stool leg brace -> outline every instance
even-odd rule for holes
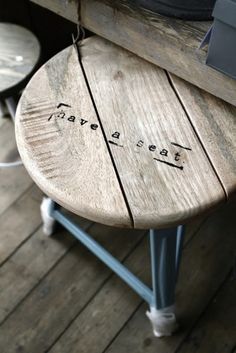
[[[83,230],[60,211],[60,208],[55,202],[48,198],[44,198],[41,207],[41,213],[44,225],[43,231],[47,235],[53,234],[53,227],[56,221],[62,225],[93,253],[119,276],[145,300],[150,305],[150,310],[146,313],[152,324],[154,335],[158,337],[169,336],[176,330],[177,326],[174,307],[175,297],[175,287],[178,275],[182,247],[183,243],[184,227],[180,225],[176,228],[157,230],[150,230],[151,269],[152,271],[152,290],[141,281],[130,271]]]

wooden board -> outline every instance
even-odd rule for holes
[[[31,179],[23,166],[19,166],[15,168],[0,168],[0,214],[2,213],[22,195],[32,184],[32,179]],[[15,156],[16,145],[14,135],[14,127],[11,120],[5,119],[0,119],[0,161],[3,162]]]
[[[170,85],[164,71],[151,64],[99,37],[94,37],[87,40],[86,44],[81,49],[82,61],[88,82],[104,129],[125,194],[127,198],[134,222],[136,228],[159,228],[182,222],[212,207],[224,198],[222,188],[184,111]]]
[[[15,250],[37,229],[42,222],[39,208],[42,197],[42,192],[34,185],[33,185],[0,216],[0,265],[8,259]]]
[[[0,96],[16,93],[16,89],[14,92],[14,87],[18,85],[30,75],[38,62],[40,54],[40,45],[36,37],[29,30],[17,25],[6,23],[0,23]]]
[[[131,223],[129,215],[102,133],[79,63],[76,50],[72,46],[59,54],[41,68],[31,81],[24,92],[16,113],[16,131],[18,147],[23,161],[32,177],[43,191],[64,207],[78,214],[91,220],[115,226],[130,227]]]
[[[40,284],[33,290],[20,307],[16,308],[15,312],[1,325],[0,346],[0,350],[7,346],[8,353],[17,352],[19,345],[24,352],[30,352],[39,353],[47,351],[54,342],[75,317],[77,313],[83,310],[94,296],[101,286],[108,280],[111,275],[111,271],[99,260],[84,247],[79,243],[56,264],[52,270],[43,279],[42,277],[42,271],[49,266],[50,262],[54,261],[58,250],[53,254],[52,249],[59,246],[63,250],[59,239],[65,237],[65,230],[64,233],[57,236],[54,242],[46,241],[45,247],[48,247],[45,254],[48,261],[38,261],[39,266],[38,275],[42,280]],[[121,262],[137,244],[142,236],[143,231],[126,230],[122,233],[117,229],[96,224],[90,228],[90,234],[118,258]],[[13,301],[19,300],[19,292],[9,286],[3,291],[2,298],[6,299],[8,293],[8,305]],[[2,277],[3,281],[2,286],[6,280],[15,275],[11,265],[8,272],[5,270]],[[41,250],[39,239],[34,249],[30,249],[30,254],[39,253],[45,253]],[[32,286],[31,281],[29,277],[24,281],[24,285],[28,284],[28,291]],[[5,300],[1,303],[3,308],[7,306],[7,301]],[[35,275],[36,268],[33,266],[31,275]],[[40,234],[34,234],[35,241]],[[64,245],[64,254],[67,248]],[[31,255],[28,256],[31,264]],[[114,236],[113,241],[111,241],[111,236]],[[70,242],[75,240],[70,237]],[[19,254],[18,259],[22,256]],[[48,258],[51,251],[52,253]]]
[[[171,79],[174,86],[181,101],[185,108],[194,127],[203,144],[206,151],[220,179],[228,197],[232,197],[236,191],[236,108],[229,104],[207,93],[188,83],[173,75],[171,75]]]
[[[226,282],[214,298],[209,307],[197,324],[189,336],[185,339],[179,352],[182,353],[193,353],[205,352],[209,353],[224,352],[235,352],[235,342],[236,322],[235,318],[236,310],[235,304],[236,290],[235,275],[232,271]]]
[[[0,322],[4,321],[8,315],[24,298],[30,290],[39,283],[40,279],[46,275],[54,266],[77,241],[66,231],[64,229],[57,232],[57,237],[48,242],[41,226],[20,248],[9,260],[0,267]],[[91,222],[83,219],[78,219],[78,223],[81,228],[86,230],[90,226]]]
[[[75,244],[73,237],[58,229],[53,238],[48,239],[39,232],[26,239],[19,247],[17,241],[12,249],[13,254],[5,262],[0,283],[0,295],[4,300],[4,307],[8,309],[2,318],[4,322],[0,324],[0,351],[10,353],[71,352],[114,353],[126,352],[173,353],[182,349],[191,352],[195,349],[200,352],[213,353],[222,351],[220,344],[225,342],[225,352],[232,352],[235,339],[233,323],[224,321],[235,317],[235,280],[230,281],[230,289],[225,279],[234,262],[235,252],[235,204],[220,210],[201,225],[195,224],[190,235],[189,231],[193,224],[189,224],[186,249],[183,254],[176,306],[178,311],[178,318],[181,325],[180,330],[173,337],[158,339],[153,336],[151,326],[145,315],[147,304],[140,305],[140,298],[93,256],[79,244],[68,250],[69,238]],[[128,230],[123,231],[95,224],[89,231],[98,240],[118,257],[126,260],[126,264],[144,280],[149,278],[149,260],[144,246],[136,232]],[[17,212],[20,207],[24,209],[24,200],[27,204],[26,211],[30,208],[30,198],[32,202],[32,209],[36,213],[35,198],[39,201],[32,188],[32,193],[27,194],[28,201],[22,196],[19,202],[14,202],[6,213],[9,223],[13,208]],[[3,253],[9,237],[4,226],[1,230],[1,241],[6,236],[3,246]],[[61,255],[57,256],[59,247],[57,243],[61,243],[66,236],[66,241],[61,244]],[[11,284],[12,272],[16,273],[15,279]],[[182,342],[188,337],[192,338],[182,346]],[[9,279],[8,286],[4,286],[7,276]],[[8,171],[14,174],[17,169],[11,169]],[[12,229],[15,221],[12,217]],[[35,262],[31,259],[36,258]]]
[[[137,7],[129,0],[116,1],[112,0],[80,0],[81,6],[81,17],[83,26],[95,33],[129,50],[151,62],[159,66],[205,90],[216,96],[221,98],[232,104],[236,105],[236,81],[229,77],[205,65],[206,55],[206,50],[197,50],[201,41],[212,22],[196,22],[186,21],[165,17]],[[78,0],[69,1],[63,0],[30,0],[39,5],[45,7],[74,22],[78,22]]]
[[[82,312],[78,323],[86,332],[93,324],[97,329],[91,329],[89,343],[93,345],[94,340],[98,339],[94,347],[98,351],[105,342],[110,338],[120,319],[109,321],[110,330],[106,324],[106,320],[102,321],[100,316],[103,312],[105,318],[113,312],[112,305],[108,307],[108,303],[118,304],[121,309],[121,316],[116,309],[118,316],[125,318],[131,313],[134,306],[142,299],[130,289],[99,260],[78,243],[42,278],[40,283],[33,289],[34,283],[30,277],[25,278],[24,282],[28,281],[28,288],[29,294],[26,298],[12,313],[1,326],[1,332],[7,332],[7,335],[0,335],[0,348],[7,345],[9,353],[20,346],[24,347],[24,352],[40,352],[48,350],[69,325],[71,321]],[[116,229],[96,224],[89,228],[90,235],[97,240],[109,251],[121,261],[125,260],[125,264],[145,279],[146,274],[150,277],[148,251],[148,238],[143,239],[144,231]],[[19,301],[20,291],[15,292],[13,288],[6,287],[3,292],[8,292],[8,302]],[[190,240],[199,227],[202,221],[189,224],[187,229],[186,239]],[[41,242],[37,242],[25,258],[31,259],[31,252],[36,253],[41,251]],[[96,333],[99,326],[98,319],[107,336],[100,335],[101,341]],[[10,268],[6,266],[2,276],[3,281],[11,275]],[[73,335],[80,339],[80,334],[77,330],[78,320],[76,320],[76,325],[72,325],[73,329]],[[66,234],[65,232],[56,234],[54,240],[58,241]],[[130,306],[130,298],[135,300]],[[6,300],[2,305],[7,307]],[[45,244],[46,250],[48,258],[47,244]],[[101,311],[103,304],[106,309]],[[36,235],[41,238],[41,232]],[[80,320],[85,320],[83,326]],[[12,256],[15,263],[16,256]],[[39,272],[39,279],[43,272]],[[34,275],[35,267],[31,274]],[[50,255],[54,258],[54,252]],[[25,282],[23,287],[27,288]],[[46,266],[39,263],[39,266]],[[143,263],[148,263],[144,267]],[[71,338],[68,343],[71,344]],[[17,289],[19,284],[17,281]],[[107,301],[110,296],[109,303]]]
[[[231,207],[219,212],[208,221],[195,236],[183,252],[183,260],[181,268],[180,284],[177,290],[177,299],[176,306],[181,326],[179,332],[169,338],[158,339],[153,336],[150,323],[145,314],[147,303],[142,303],[142,299],[135,293],[121,280],[114,275],[100,287],[96,295],[78,314],[58,338],[50,349],[49,353],[68,353],[87,352],[96,353],[107,352],[111,353],[130,352],[170,353],[176,352],[183,339],[189,332],[192,326],[198,319],[224,280],[232,266],[234,255],[232,248],[236,246],[234,209]],[[148,240],[146,237],[125,260],[125,265],[144,281],[150,285],[150,261],[148,251]],[[10,321],[13,326],[7,325],[8,332],[16,332],[18,315],[13,316]],[[29,352],[35,347],[34,353],[40,352],[39,344],[35,346],[30,342],[25,352]],[[228,241],[221,247],[222,232],[226,233]],[[61,324],[56,319],[56,327],[51,325],[53,331]],[[51,340],[50,333],[41,341]],[[36,336],[40,337],[40,329]],[[51,324],[44,321],[46,326]],[[231,340],[234,333],[231,331]],[[53,313],[53,307],[49,310]],[[7,332],[5,326],[3,332]],[[83,299],[79,297],[78,301]],[[24,311],[30,312],[30,309]]]
[[[118,333],[107,349],[102,351],[108,353],[133,352],[143,352],[154,353],[159,352],[164,353],[181,352],[181,348],[184,338],[189,337],[189,333],[193,330],[194,335],[194,326],[201,322],[201,333],[204,328],[204,322],[198,320],[207,309],[209,303],[215,300],[215,293],[222,287],[234,263],[235,259],[234,249],[236,245],[235,228],[235,203],[223,208],[219,211],[212,215],[184,250],[180,271],[180,276],[178,281],[176,297],[176,309],[179,320],[180,328],[176,334],[171,337],[160,339],[156,339],[150,331],[150,324],[145,316],[145,312],[147,308],[146,302],[142,304],[130,319],[125,322],[123,327],[118,329]],[[229,340],[230,346],[235,340],[235,332],[231,330],[225,333],[224,323],[221,325],[214,324],[209,316],[210,325],[207,336],[201,336],[204,341],[195,340],[200,343],[198,347],[194,347],[194,339],[190,345],[190,349],[183,352],[195,353],[196,352],[212,353],[219,352],[234,352],[230,348],[207,350],[207,342],[220,344],[229,334]],[[71,343],[70,339],[74,337],[75,332],[76,322],[67,330],[67,331],[57,343],[58,353],[66,353],[70,350],[60,350],[60,347],[66,348],[66,341],[69,348]],[[228,317],[229,309],[228,304],[222,301],[221,304],[226,313],[222,313],[224,320]],[[73,353],[80,348],[79,337],[73,341],[74,347],[69,353]],[[231,308],[234,315],[230,316],[235,318],[235,304]],[[218,325],[218,336],[216,339],[215,330]],[[235,303],[235,297],[231,296],[231,303]],[[113,312],[119,312],[114,305]],[[233,281],[230,286],[235,287],[235,283]],[[116,321],[113,317],[113,324],[116,325]],[[230,325],[235,326],[235,321]],[[122,291],[121,296],[126,294]],[[215,342],[211,341],[214,336]],[[231,324],[227,323],[225,327]],[[96,352],[95,348],[92,352]]]

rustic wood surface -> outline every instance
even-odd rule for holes
[[[0,344],[2,348],[5,328],[9,333],[9,326],[11,333],[15,332],[14,336],[17,335],[17,339],[8,344],[9,353],[16,351],[18,346],[24,346],[24,352],[40,352],[48,350],[53,343],[64,329],[65,325],[69,325],[78,312],[81,312],[87,304],[94,296],[99,289],[111,276],[111,271],[106,267],[83,247],[79,243],[70,250],[71,256],[64,256],[59,263],[32,292],[33,296],[26,300],[24,304],[18,312],[18,322],[9,320],[7,324],[1,327]],[[143,232],[135,232],[132,230],[127,230],[121,233],[119,229],[115,229],[101,225],[95,225],[90,228],[90,234],[101,243],[121,261],[134,249],[136,244],[138,243]],[[45,325],[45,321],[54,326],[53,333],[48,338],[48,332]],[[32,302],[38,302],[36,310],[32,311],[30,309]],[[32,324],[30,329],[28,325],[29,316],[21,314],[26,311],[31,316],[30,320]],[[5,272],[2,279],[9,278],[11,272],[9,268],[8,276]],[[58,282],[58,271],[63,281]],[[13,289],[12,287],[8,295],[13,294]],[[54,245],[57,238],[52,242],[52,246],[56,246]],[[47,314],[42,316],[42,310]],[[111,235],[115,236],[111,242]],[[124,244],[127,238],[128,240],[125,247]],[[62,238],[66,234],[61,234]],[[49,265],[45,264],[45,269]],[[2,305],[6,306],[6,301]],[[32,286],[28,280],[28,284]],[[64,287],[64,291],[60,290]]]
[[[218,211],[209,218],[188,225],[179,284],[177,290],[177,307],[181,326],[179,331],[175,336],[160,340],[153,337],[150,324],[145,316],[146,305],[140,298],[65,231],[59,229],[51,239],[43,236],[39,220],[40,191],[34,186],[26,192],[21,191],[21,197],[6,209],[5,215],[12,213],[26,202],[25,212],[30,216],[30,204],[33,212],[31,224],[24,229],[15,224],[15,231],[21,239],[13,245],[5,261],[0,270],[0,296],[4,299],[1,303],[0,351],[11,353],[22,352],[27,353],[58,352],[127,353],[132,351],[139,352],[151,352],[174,353],[178,349],[180,353],[193,352],[215,353],[217,347],[224,345],[224,352],[232,352],[235,342],[233,327],[235,323],[235,279],[228,280],[228,275],[234,263],[235,235],[235,203],[230,204]],[[127,266],[149,284],[150,278],[147,248],[147,239],[143,239],[143,233],[132,230],[121,230],[94,224],[90,229],[91,234],[118,257],[124,260]],[[1,228],[1,239],[11,237],[6,228],[11,227],[11,235],[14,230],[13,218],[7,218],[8,226]],[[19,174],[19,168],[10,170],[23,181],[24,177]],[[80,219],[78,223],[87,227],[89,223]],[[4,241],[2,250],[4,254],[8,242]],[[35,210],[38,203],[38,218]],[[5,181],[0,179],[1,186]]]
[[[76,50],[71,46],[55,57],[41,68],[30,82],[24,92],[16,113],[16,133],[18,145],[22,159],[32,177],[44,192],[66,208],[91,220],[116,226],[132,227],[128,212],[102,133],[79,63]]]
[[[20,161],[20,157],[17,148],[15,139],[14,124],[10,117],[8,112],[8,116],[7,113],[5,116],[6,118],[3,124],[3,128],[1,130],[1,141],[0,143],[2,147],[0,151],[0,162],[3,163],[9,163],[17,161]]]
[[[0,213],[4,212],[9,206],[17,200],[19,196],[29,188],[30,188],[32,184],[32,180],[26,172],[23,166],[18,166],[18,173],[13,173],[11,168],[0,169]],[[0,128],[0,161],[4,161],[10,156],[12,156],[12,152],[15,151],[16,146],[15,142],[14,133],[14,127],[12,123],[9,119],[1,119]]]
[[[117,353],[122,352],[126,353],[134,351],[140,353],[144,352],[153,353],[159,352],[163,353],[178,352],[182,353],[181,347],[184,340],[188,338],[191,331],[194,336],[194,327],[199,322],[199,326],[203,331],[205,324],[209,325],[208,332],[206,333],[205,342],[199,342],[199,352],[209,353],[210,352],[221,352],[223,350],[216,351],[215,347],[221,347],[221,343],[227,339],[224,324],[219,328],[218,335],[215,335],[215,324],[209,316],[205,316],[199,321],[203,314],[207,312],[209,303],[214,303],[215,295],[218,291],[217,288],[222,288],[226,279],[234,266],[235,258],[235,253],[234,251],[236,243],[235,230],[235,208],[236,204],[232,203],[223,208],[207,219],[200,229],[191,240],[184,248],[182,261],[176,293],[176,305],[177,314],[180,320],[180,329],[172,337],[159,340],[155,339],[150,332],[150,327],[145,316],[146,306],[143,302],[141,306],[135,307],[133,316],[118,328],[118,334],[105,351],[107,353]],[[59,340],[57,345],[58,349],[58,353],[67,353],[68,351],[59,350],[63,343],[66,348],[66,341],[69,348],[72,342],[73,348],[70,353],[75,353],[76,349],[80,348],[79,340],[84,338],[79,336],[74,342],[69,340],[73,338],[75,322]],[[233,353],[232,344],[232,340],[235,346],[235,332],[229,331],[229,347],[222,352]],[[231,317],[235,317],[236,312],[235,304],[231,308]],[[228,303],[221,302],[222,310],[226,309],[228,312]],[[189,353],[195,353],[193,340]],[[235,287],[236,282],[235,278],[231,283],[231,287]],[[235,318],[231,325],[235,326]],[[134,299],[130,299],[131,306]],[[126,295],[123,290],[121,294]],[[112,311],[115,311],[116,305]]]
[[[235,309],[236,285],[235,273],[231,272],[224,284],[212,301],[210,306],[196,325],[191,333],[184,341],[181,348],[180,353],[192,353],[205,352],[209,353],[224,352],[235,352],[235,340],[236,324],[234,307]]]
[[[207,211],[225,200],[224,191],[183,109],[169,83],[164,71],[130,53],[99,37],[86,39],[82,47],[82,62],[98,114],[97,118],[87,89],[75,50],[72,46],[60,53],[39,70],[30,83],[24,93],[17,111],[16,130],[18,144],[22,158],[33,179],[45,192],[62,205],[80,215],[105,224],[124,226],[130,226],[134,223],[134,228],[158,228],[183,222],[202,212]],[[56,108],[62,102],[67,105]]]
[[[21,186],[26,178],[26,170],[22,174],[23,167],[9,169],[8,179],[12,173],[11,181],[18,196],[14,200],[6,178],[0,178],[0,189],[8,188],[10,201],[3,212],[0,208],[0,235],[1,247],[0,282],[1,312],[0,335],[0,351],[10,353],[74,352],[97,353],[160,352],[165,353],[186,352],[221,353],[232,353],[235,343],[235,278],[228,275],[234,266],[236,241],[235,232],[235,202],[223,207],[206,219],[201,218],[188,224],[185,245],[177,290],[177,307],[180,324],[179,332],[172,337],[161,339],[155,338],[152,334],[151,326],[145,315],[148,306],[140,298],[93,256],[69,234],[59,227],[52,238],[43,237],[40,221],[39,208],[42,193],[34,186],[25,191]],[[122,230],[94,224],[78,218],[77,222],[83,227],[90,227],[88,231],[106,247],[122,260],[138,275],[150,285],[149,260],[147,249],[147,240],[143,239],[143,232],[132,230]],[[0,120],[0,135],[2,125]]]
[[[19,84],[27,78],[33,70],[38,62],[40,55],[40,46],[36,37],[28,30],[20,26],[8,23],[0,23],[0,97],[7,92],[10,96],[10,90],[13,94],[14,87]]]
[[[186,82],[173,75],[171,75],[172,82],[190,118],[192,123],[206,150],[223,185],[227,195],[230,197],[235,194],[236,188],[236,108],[233,106],[209,94]]]
[[[23,241],[26,241],[29,236],[36,231],[41,224],[41,217],[39,213],[39,203],[42,198],[42,193],[37,187],[33,185],[21,196],[15,201],[13,203],[12,207],[8,207],[0,216],[0,265],[7,260]]]
[[[205,90],[216,96],[221,98],[236,106],[236,81],[229,77],[205,65],[206,55],[206,50],[198,50],[199,45],[207,30],[210,26],[212,22],[198,22],[186,21],[165,17],[135,6],[128,0],[80,0],[81,6],[81,17],[83,26],[95,33],[129,50],[151,62],[159,66]],[[73,0],[69,1],[63,0],[30,0],[35,3],[55,12],[60,15],[74,22],[78,22],[78,0]]]
[[[49,353],[75,353],[79,351],[96,353],[103,352],[115,353],[142,352],[147,351],[151,353],[159,352],[164,353],[176,352],[183,340],[192,329],[194,323],[206,309],[220,283],[223,284],[234,262],[234,255],[231,247],[236,245],[235,233],[234,229],[226,228],[226,217],[232,225],[234,217],[234,208],[230,207],[217,215],[221,219],[216,222],[216,216],[202,225],[201,229],[184,248],[183,259],[179,281],[177,288],[177,309],[180,320],[181,328],[178,333],[169,338],[159,340],[154,338],[146,321],[145,311],[147,306],[139,297],[114,275],[110,280],[89,304],[58,340]],[[127,266],[145,281],[150,284],[149,267],[149,258],[147,254],[147,245],[144,240],[129,257],[126,262]],[[227,241],[222,248],[222,234],[226,229]],[[231,329],[229,333],[230,340],[234,340],[234,333]],[[208,352],[207,347],[204,353],[215,353],[214,346]],[[214,328],[213,322],[209,322],[210,326],[209,334]],[[222,339],[214,335],[216,345]],[[222,307],[227,308],[227,303],[221,303]],[[236,309],[232,308],[231,318]],[[235,280],[231,283],[231,287],[235,286]],[[111,336],[116,338],[110,343]],[[204,321],[200,326],[203,327]]]
[[[164,71],[151,64],[99,37],[88,38],[88,42],[81,49],[82,61],[91,91],[113,156],[124,191],[128,201],[134,222],[135,228],[160,228],[172,224],[178,224],[212,207],[223,198],[222,189],[208,160],[190,124],[188,119],[171,87]],[[121,136],[117,137],[115,132],[119,132]]]

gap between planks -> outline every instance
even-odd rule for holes
[[[217,292],[206,310],[196,323],[190,333],[185,339],[175,353],[185,353],[196,352],[196,347],[198,351],[210,353],[223,352],[235,353],[235,334],[236,330],[235,311],[235,301],[236,291],[234,269],[232,269],[224,282]]]
[[[176,88],[172,79],[171,74],[170,74],[165,70],[164,70],[167,76],[170,86],[174,92],[187,117],[192,128],[200,144],[201,145],[205,155],[209,161],[210,164],[224,192],[226,201],[227,201],[228,197],[228,195],[227,190],[226,190],[222,180],[221,179],[212,161],[204,143],[197,131],[189,113],[185,106],[183,101]]]
[[[31,300],[32,300],[32,295],[34,298],[35,294],[35,293],[40,292],[40,287],[44,286],[43,285],[42,283],[50,279],[47,278],[52,276],[52,272],[58,272],[55,278],[61,277],[62,273],[59,269],[61,266],[61,262],[60,260],[60,264],[58,260],[57,266],[56,264],[53,270],[52,270],[38,283],[37,288],[34,288],[35,290],[32,289],[29,294],[23,301],[24,303],[21,302],[23,306],[26,305],[25,303]],[[70,259],[71,255],[71,250],[69,254],[68,252],[67,254],[62,262],[62,263],[66,261],[66,257],[67,259],[67,261],[71,261]],[[12,312],[13,318],[14,316],[14,312],[15,312],[19,311],[17,309],[21,310],[21,309],[18,304],[18,307]],[[108,233],[108,237],[106,233],[106,238],[105,238],[109,245],[110,242],[110,238]],[[92,262],[92,264],[95,260],[93,255],[91,259],[91,260],[94,259]],[[102,226],[97,226],[94,228],[98,229],[97,228],[99,229]],[[199,219],[197,222],[197,227],[199,227]],[[34,347],[34,343],[30,343],[33,344],[32,350],[33,349],[34,351],[35,345]],[[119,282],[118,278],[116,276],[112,276],[118,279],[115,280],[118,281],[119,284]],[[114,237],[117,237],[117,235],[113,233]],[[192,233],[188,233],[191,234],[187,237],[189,238],[189,236],[192,236]],[[107,227],[103,227],[102,229],[107,229]],[[102,268],[104,268],[104,266],[98,265]],[[120,232],[120,230],[116,230],[116,232]],[[98,289],[94,292],[98,293]],[[81,267],[79,271],[81,272],[82,268]],[[125,288],[127,288],[127,287],[124,283]],[[132,235],[133,231],[130,231]],[[136,237],[133,237],[133,239],[136,239]],[[122,247],[124,243],[122,241]],[[50,283],[52,283],[52,280],[50,280]],[[195,223],[194,230],[196,225]],[[113,232],[114,232],[113,228],[112,231]],[[34,299],[33,304],[35,300],[36,299]],[[37,343],[35,343],[36,345],[37,347]],[[7,318],[10,319],[11,321],[11,318]],[[47,240],[50,241],[50,240],[51,239]],[[141,250],[143,249],[141,248],[140,248]],[[102,274],[103,273],[99,274],[102,275]],[[67,287],[65,286],[64,286],[65,288]],[[15,321],[18,322],[18,320]],[[106,271],[107,273],[107,268]],[[100,272],[102,272],[101,270]],[[100,230],[101,232],[101,229]],[[127,234],[127,231],[126,232]],[[37,249],[36,250],[37,252]],[[99,262],[100,264],[100,261]],[[79,264],[78,265],[79,267]],[[27,313],[27,310],[26,311]],[[67,313],[67,310],[66,311]],[[14,322],[14,319],[13,320]],[[8,320],[7,321],[8,323]],[[71,321],[70,322],[71,324]],[[34,342],[34,339],[33,340]]]
[[[39,284],[53,269],[74,246],[76,245],[77,241],[70,233],[63,229],[59,234],[63,237],[56,245],[54,241],[50,243],[53,237],[49,238],[42,232],[42,227],[38,227],[40,228],[28,238],[18,249],[18,251],[13,254],[11,259],[0,267],[0,275],[1,279],[0,284],[5,289],[0,291],[0,327],[7,319],[11,315]],[[37,247],[37,244],[40,244],[41,249],[38,249],[34,255],[32,255],[31,264],[35,273],[32,275],[30,271],[27,272],[28,261],[27,260],[27,254],[31,248]],[[93,223],[89,221],[80,218],[81,227],[86,231],[89,230]],[[45,263],[40,269],[40,254],[37,260],[37,253],[41,253]],[[52,257],[53,260],[49,259],[48,264],[46,259],[47,255]],[[13,278],[11,278],[11,271],[14,271],[14,267],[16,272],[16,276],[13,272]],[[17,295],[14,295],[15,285],[17,288]],[[7,288],[8,293],[4,297],[4,292]],[[9,305],[8,303],[10,297],[13,302]],[[45,247],[44,242],[49,242]],[[18,267],[19,269],[19,274],[17,275]],[[6,307],[1,308],[2,304]],[[44,248],[48,247],[48,251]],[[26,274],[24,269],[24,268],[26,268]],[[32,242],[31,246],[28,245]]]
[[[33,184],[32,179],[31,179],[23,166],[17,166],[19,167],[5,168],[0,168],[0,192],[1,196],[0,201],[0,215],[2,214],[18,200]],[[14,127],[11,120],[7,118],[0,118],[0,161],[3,161],[16,147],[14,136]]]
[[[41,283],[47,281],[49,277],[53,277],[55,281],[55,286],[53,286],[52,290],[56,290],[55,288],[58,284],[58,275],[60,278],[62,274],[60,268],[63,268],[63,264],[64,266],[64,271],[68,272],[71,266],[71,262],[78,270],[78,276],[85,276],[85,281],[90,283],[91,277],[89,273],[88,269],[84,268],[83,263],[87,259],[83,259],[85,254],[89,252],[79,244],[72,249],[69,256],[65,256],[53,266],[52,270],[48,272],[47,276],[40,280],[39,287],[35,292],[32,287],[29,294],[34,293],[26,298],[25,298],[23,306],[31,299],[33,294],[39,295],[40,299],[42,295],[40,287],[46,284]],[[92,235],[97,238],[98,234],[100,238],[102,237],[103,242],[107,243],[108,248],[122,257],[128,252],[133,249],[133,245],[139,240],[137,234],[140,234],[144,232],[136,232],[136,237],[130,237],[128,240],[125,249],[123,246],[124,240],[126,237],[127,233],[131,233],[131,231],[127,231],[119,237],[120,230],[116,229],[114,236],[114,241],[110,243],[110,233],[115,231],[110,227],[106,227],[99,225],[95,225],[91,230]],[[93,269],[94,266],[94,260],[97,265],[95,267],[95,271],[97,274],[97,278],[92,283],[97,280],[103,282],[104,280],[104,276],[110,275],[109,269],[105,267],[97,258],[95,261],[95,257],[89,253],[89,255],[93,261],[90,262]],[[71,285],[73,287],[77,285],[77,282],[74,283],[74,271],[68,276],[67,274],[65,280],[72,281]],[[72,312],[70,313],[66,309],[66,316],[70,315],[74,315],[74,308],[71,308]],[[55,247],[55,243],[53,241],[50,247]],[[12,315],[8,318],[7,322],[11,321]],[[85,301],[87,301],[87,295],[83,296]],[[78,303],[76,298],[78,297],[74,296],[75,303]],[[80,285],[79,290],[85,291]],[[4,338],[3,335],[0,339],[1,343]],[[15,309],[12,313],[13,314],[19,310]],[[82,260],[82,267],[78,265]],[[123,253],[121,255],[117,249],[117,248]],[[17,325],[18,329],[20,330],[21,326]],[[52,296],[56,299],[59,295],[54,296]],[[41,300],[38,301],[38,305],[40,305]],[[78,258],[78,253],[82,254]],[[21,310],[21,307],[18,306],[18,309]],[[63,289],[62,296],[65,292]],[[15,291],[11,294],[14,296]],[[70,237],[74,242],[74,238]],[[39,251],[34,248],[37,253]],[[56,270],[60,271],[57,274]],[[54,273],[54,272],[56,272],[56,278]],[[52,282],[50,279],[50,286]],[[60,306],[56,308],[59,310]],[[41,315],[41,309],[40,311],[40,317]],[[29,314],[32,311],[28,311]],[[36,332],[40,333],[40,330]],[[102,232],[104,234],[99,234]],[[67,289],[67,291],[71,288]],[[13,318],[13,322],[15,322]],[[2,327],[5,325],[4,323]],[[54,302],[55,305],[55,299]]]
[[[79,45],[75,45],[75,50],[77,51],[78,59],[84,78],[90,97],[100,126],[105,143],[112,163],[118,183],[120,187],[121,192],[123,196],[129,217],[130,217],[131,227],[134,228],[134,220],[128,200],[120,177],[118,171],[112,152],[107,139],[106,136],[102,122],[100,118],[96,104],[88,81],[85,69],[82,62],[82,58],[81,54],[79,50]]]
[[[184,250],[183,254],[183,258],[179,281],[177,287],[177,315],[180,311],[182,318],[182,326],[181,330],[171,337],[161,340],[157,340],[151,336],[148,325],[146,324],[144,315],[145,305],[142,305],[122,330],[115,340],[106,351],[108,353],[119,353],[122,346],[123,352],[142,351],[147,349],[149,353],[155,353],[158,351],[165,353],[175,352],[188,334],[189,334],[201,315],[209,306],[210,301],[218,292],[228,275],[229,271],[232,267],[234,259],[234,253],[233,249],[235,246],[234,227],[235,223],[234,211],[235,203],[230,205],[225,206],[223,210],[210,217],[208,222],[203,227],[202,234],[199,233]],[[227,236],[228,241],[224,241],[223,236]],[[201,346],[199,346],[199,353],[201,350]],[[62,353],[59,349],[57,353]],[[192,352],[192,349],[187,352]]]
[[[1,245],[0,252],[0,266],[1,266],[10,259],[13,254],[36,232],[42,223],[39,209],[40,205],[40,201],[38,199],[42,194],[40,190],[34,185],[31,185],[26,191],[21,194],[18,199],[13,202],[0,216],[0,241]]]

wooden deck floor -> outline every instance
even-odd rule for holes
[[[170,338],[158,339],[153,337],[150,325],[145,315],[147,305],[116,276],[63,229],[59,228],[53,237],[49,238],[43,236],[39,208],[42,194],[33,183],[23,167],[0,170],[0,349],[1,353],[21,352],[38,353],[124,353],[128,352],[169,353],[231,353],[236,352],[236,282],[235,265],[236,243],[236,202],[232,203],[218,210],[208,217],[198,219],[188,225],[179,281],[177,288],[177,309],[180,325],[179,331]],[[147,238],[143,231],[135,231],[114,229],[77,218],[78,222],[131,269],[146,282],[150,284]],[[9,120],[0,120],[0,160],[12,152],[13,127]]]

